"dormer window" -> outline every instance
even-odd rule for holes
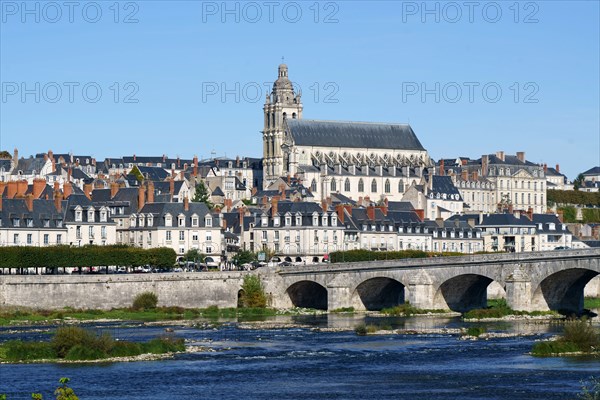
[[[318,226],[318,214],[314,213],[316,214],[313,214],[313,220],[312,222],[313,226]]]
[[[130,225],[131,227],[135,227],[136,225],[136,218],[133,214],[130,218]]]
[[[324,214],[322,217],[322,226],[328,226],[328,218],[327,214]]]
[[[185,216],[183,215],[179,215],[178,218],[178,226],[181,227],[185,227]]]
[[[555,223],[550,223],[548,224],[549,226],[549,230],[555,230],[556,228],[556,227]]]
[[[102,210],[100,213],[100,221],[102,222],[106,222],[107,220],[107,214],[106,210]]]
[[[80,210],[76,210],[75,213],[75,221],[80,222],[82,221],[82,211]]]
[[[198,216],[194,215],[193,217],[192,215],[192,227],[198,227],[199,225],[199,220]]]
[[[208,215],[206,216],[205,217],[205,226],[208,227],[212,227],[213,225],[213,221],[212,216]]]
[[[295,225],[297,226],[301,226],[302,224],[302,218],[300,214],[297,214],[295,220]]]
[[[286,215],[285,218],[285,226],[291,226],[291,217],[290,215]]]
[[[167,227],[171,227],[172,225],[172,216],[170,214],[166,214],[168,215],[165,215],[165,226]]]
[[[48,228],[50,226],[50,222],[49,219],[44,219],[43,222],[43,227]]]
[[[144,227],[144,218],[143,216],[139,216],[138,221],[139,227]]]
[[[88,214],[87,219],[88,217],[88,222],[94,222],[95,220],[95,214],[93,210],[89,210],[87,214]]]
[[[151,215],[150,214],[147,218],[147,222],[149,227],[153,226],[153,216]]]
[[[280,225],[280,217],[278,216],[274,216],[273,221],[274,221],[274,225],[275,227],[279,227]]]
[[[332,215],[331,221],[331,225],[333,226],[337,226],[337,215]]]
[[[268,220],[267,216],[262,216],[261,219],[261,226],[264,227],[268,226]]]
[[[25,220],[26,226],[29,227],[33,227],[33,220],[32,218],[28,218],[26,219]]]

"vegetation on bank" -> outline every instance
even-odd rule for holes
[[[408,302],[389,308],[385,308],[380,311],[383,314],[391,316],[410,316],[419,314],[438,313],[447,313],[449,310],[443,310],[439,309],[429,310],[420,309],[413,306]]]
[[[7,341],[0,346],[0,361],[15,362],[49,360],[61,361],[62,360],[77,361],[100,360],[115,357],[131,357],[143,354],[162,354],[181,351],[185,351],[184,340],[171,337],[162,337],[143,342],[115,341],[109,333],[97,335],[91,331],[75,326],[59,327],[50,342],[34,342],[18,340]]]
[[[259,276],[255,275],[246,275],[244,278],[239,298],[238,306],[245,308],[255,308],[264,309],[267,305],[267,296]]]
[[[54,394],[56,396],[56,400],[79,400],[73,389],[68,386],[70,379],[65,377],[59,379],[59,386],[55,389]],[[43,400],[43,395],[40,393],[32,393],[30,397],[34,400]],[[0,394],[0,400],[8,400],[7,394]]]
[[[0,251],[0,269],[15,268],[62,268],[100,266],[124,266],[135,267],[147,265],[170,268],[175,264],[176,254],[172,248],[159,248],[145,249],[121,245],[101,246],[88,245],[80,247],[73,247],[65,245],[58,246],[39,247],[25,246],[13,246],[3,247]]]
[[[600,309],[600,298],[592,297],[586,297],[584,300],[584,308],[589,309]]]
[[[509,307],[505,299],[498,299],[496,300],[488,300],[488,307],[484,309],[473,309],[463,314],[463,319],[475,319],[498,318],[509,316],[560,316],[556,311],[533,311],[531,312],[514,310]]]
[[[591,325],[585,318],[580,320],[568,321],[565,325],[563,335],[554,340],[537,342],[533,347],[532,354],[536,356],[549,356],[560,355],[566,353],[574,353],[593,354],[600,355],[600,330]]]
[[[547,203],[551,206],[555,204],[585,205],[590,206],[600,206],[600,192],[589,192],[570,190],[566,191],[560,190],[547,190]]]

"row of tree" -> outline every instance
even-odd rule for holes
[[[159,267],[172,267],[176,259],[176,252],[170,248],[159,248],[147,249],[118,245],[113,246],[90,246],[76,247],[66,246],[32,247],[18,246],[0,248],[0,268],[11,268],[48,267],[52,268],[75,267],[108,266],[123,266],[134,267],[148,265]]]
[[[547,190],[547,201],[549,205],[557,204],[562,205],[570,204],[575,205],[600,206],[600,192],[587,192],[572,190],[568,191],[556,190]]]

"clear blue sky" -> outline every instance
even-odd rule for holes
[[[224,10],[222,2],[182,1],[154,1],[120,2],[118,16],[113,1],[80,2],[71,10],[62,4],[30,1],[26,3],[1,0],[0,60],[2,88],[0,124],[2,149],[19,148],[21,156],[49,150],[87,154],[100,158],[130,154],[210,157],[212,150],[218,155],[262,156],[262,107],[266,90],[262,83],[274,81],[282,55],[289,67],[290,78],[302,88],[305,118],[366,121],[409,122],[432,157],[479,156],[484,153],[525,151],[529,161],[557,164],[571,179],[579,172],[600,164],[599,1],[578,1],[500,2],[476,2],[471,10],[462,1],[453,3],[422,2],[362,1],[308,2],[229,2]],[[221,98],[222,87],[232,91]],[[422,88],[430,91],[422,98]]]

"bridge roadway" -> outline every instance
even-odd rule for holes
[[[556,310],[568,312],[582,312],[584,288],[595,276],[600,274],[600,249],[586,249],[524,253],[505,253],[444,257],[311,265],[279,268],[275,273],[262,273],[266,289],[272,296],[274,307],[300,306],[333,310],[344,307],[353,307],[357,310],[377,310],[409,301],[413,306],[423,309],[449,309],[461,312],[486,306],[488,285],[496,281],[504,290],[508,305],[515,310],[532,311]]]

